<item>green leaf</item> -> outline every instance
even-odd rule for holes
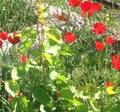
[[[27,73],[25,69],[27,67],[24,65],[19,65],[21,66],[17,67],[17,74],[20,79],[22,79],[26,77]]]
[[[49,36],[47,37],[54,41],[58,43],[59,44],[63,43],[61,35],[57,28],[56,28],[52,26],[45,28],[46,35]]]
[[[53,62],[52,57],[50,54],[44,53],[43,53],[43,55],[50,64],[52,65],[52,60]]]
[[[44,42],[43,43],[44,51],[45,53],[49,53],[54,55],[58,55],[61,49],[61,46],[54,41],[50,40],[52,39],[46,38]]]
[[[62,88],[60,91],[61,97],[62,97],[68,100],[72,100],[73,99],[73,95],[74,95],[69,88]]]
[[[17,95],[18,94],[20,90],[18,82],[14,80],[9,80],[11,81],[6,81],[5,84],[5,90],[13,96]]]
[[[61,47],[57,45],[55,46],[54,46],[48,49],[46,52],[47,53],[55,55],[59,55],[59,54]]]
[[[87,105],[80,105],[77,109],[78,112],[88,112],[88,108]]]
[[[20,45],[22,46],[19,46],[19,52],[21,53],[26,51],[33,45],[34,41],[30,40],[31,41],[27,41],[24,43]]]
[[[58,79],[64,82],[68,81],[67,80],[67,79],[64,75],[60,75],[59,71],[58,73],[54,68],[50,73],[49,76],[51,80],[55,80]]]
[[[57,78],[58,79],[64,82],[68,81],[67,80],[67,78],[63,75],[58,75]]]
[[[48,94],[45,89],[38,87],[34,87],[33,90],[33,98],[35,98],[35,100],[36,100],[43,104],[44,105],[46,105],[50,103],[50,98]]]
[[[67,88],[68,87],[67,83],[63,81],[61,79],[56,81],[56,85],[61,88],[65,88],[66,87]]]
[[[69,46],[67,45],[62,45],[61,48],[61,55],[68,56],[72,55],[72,52]]]
[[[46,52],[52,47],[56,45],[57,45],[57,43],[48,38],[46,38],[43,43],[44,52]]]
[[[62,105],[67,106],[69,106],[70,107],[72,103],[68,100],[64,99],[61,99],[60,101]]]
[[[79,106],[81,103],[81,102],[75,99],[71,100],[71,101],[75,106]]]
[[[32,56],[39,57],[41,53],[40,52],[40,51],[33,49],[35,50],[32,50],[30,51],[32,55]]]
[[[29,101],[28,104],[28,112],[33,112],[33,105],[34,103]]]
[[[22,35],[21,39],[22,37],[22,42],[25,42],[31,38],[31,39],[35,39],[37,35],[37,31],[33,29],[27,29],[25,30],[21,33]]]
[[[52,71],[51,71],[49,75],[51,80],[55,80],[59,74],[60,73],[56,73],[58,72],[54,70]]]
[[[46,34],[47,36],[54,41],[58,43],[59,43],[59,41],[54,35],[47,33]]]
[[[11,78],[14,80],[18,80],[19,78],[17,74],[17,68],[15,66],[12,70],[11,74]]]
[[[19,52],[24,52],[30,48],[36,40],[37,35],[37,31],[33,29],[27,29],[20,34],[22,34],[21,41],[21,42],[18,47],[19,48]]]
[[[28,101],[26,97],[24,96],[20,96],[22,97],[15,98],[12,100],[11,105],[13,109],[13,112],[29,112],[27,111],[28,107]]]

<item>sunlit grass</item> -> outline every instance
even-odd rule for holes
[[[26,27],[30,26],[36,23],[36,16],[35,16],[33,8],[31,7],[29,3],[27,4],[22,1],[24,0],[1,0],[0,3],[0,9],[1,7],[0,12],[0,31],[7,31],[9,32],[21,30]]]

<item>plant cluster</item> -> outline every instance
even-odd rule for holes
[[[1,64],[0,85],[0,104],[1,108],[0,111],[11,112],[77,112],[119,112],[120,101],[119,85],[120,61],[120,57],[119,50],[115,48],[118,42],[112,35],[109,29],[111,24],[109,24],[110,20],[110,16],[106,17],[104,10],[106,10],[102,4],[98,3],[88,0],[66,0],[64,5],[69,7],[68,11],[68,15],[62,15],[58,13],[54,16],[60,22],[64,21],[70,28],[69,19],[69,13],[71,13],[71,10],[75,11],[84,18],[85,23],[80,30],[73,28],[72,29],[68,28],[61,31],[57,24],[57,26],[49,26],[46,21],[46,16],[47,9],[39,0],[35,0],[36,6],[36,13],[38,24],[42,25],[41,26],[41,30],[37,29],[30,28],[24,29],[19,33],[14,32],[10,34],[4,31],[0,33]],[[8,48],[6,48],[7,53],[4,52],[3,47],[4,42],[8,42],[12,45]],[[38,43],[38,48],[32,48],[36,41],[36,36]],[[54,0],[48,1],[46,0],[47,3],[52,4]],[[55,0],[54,4],[57,2]]]

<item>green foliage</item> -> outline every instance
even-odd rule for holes
[[[119,103],[120,96],[118,92],[120,79],[119,78],[119,71],[113,69],[111,65],[111,57],[114,53],[114,45],[106,45],[106,48],[101,51],[96,51],[94,43],[97,41],[102,41],[105,45],[105,36],[111,33],[108,29],[104,35],[96,35],[91,32],[92,24],[98,20],[105,21],[106,25],[110,26],[115,23],[110,24],[112,20],[106,22],[106,19],[101,16],[105,13],[109,13],[108,8],[103,8],[103,11],[98,13],[91,18],[84,19],[85,23],[79,31],[73,28],[72,30],[69,28],[64,31],[74,32],[77,36],[77,40],[71,43],[67,43],[64,38],[63,33],[59,29],[54,26],[49,26],[46,24],[41,23],[41,36],[37,30],[30,28],[23,29],[19,35],[21,42],[17,46],[17,50],[15,45],[13,45],[10,50],[15,49],[15,54],[7,54],[3,53],[1,57],[1,61],[0,86],[0,103],[1,111],[3,110],[7,112],[62,112],[115,112],[113,111],[119,112],[120,101]],[[46,0],[44,2],[65,8],[69,7],[68,13],[72,10],[78,12],[79,9],[74,9],[68,6],[67,1],[62,1]],[[106,82],[112,82],[116,85],[112,90],[116,90],[115,94],[109,95],[107,91]],[[13,3],[13,8],[20,8],[18,5],[22,6],[22,0],[16,6],[14,1],[6,1],[6,3],[2,1],[0,5],[4,5]],[[36,36],[38,40],[38,49],[33,47],[36,40]],[[7,62],[6,57],[10,59],[9,64],[5,63]],[[12,31],[12,28],[8,29],[5,30]],[[29,10],[25,8],[25,13],[28,14],[26,10]],[[5,14],[10,16],[11,10],[9,15],[7,12]],[[24,54],[23,58],[19,57]],[[70,24],[65,23],[70,27]],[[1,11],[3,14],[3,7]],[[24,14],[22,19],[25,17]],[[15,55],[16,58],[12,57]],[[22,7],[20,11],[23,10]],[[3,27],[1,31],[5,28]],[[18,22],[18,18],[16,21]]]
[[[33,44],[35,41],[37,35],[37,31],[33,29],[28,29],[24,31],[21,33],[21,39],[22,43],[18,45],[20,46],[18,47],[20,51],[19,50],[20,53],[24,52],[30,48]]]
[[[34,99],[38,101],[42,104],[45,105],[49,104],[50,100],[50,96],[48,95],[47,90],[46,92],[43,88],[39,87],[34,87],[32,88],[33,94],[33,98],[36,98]]]
[[[60,90],[61,96],[62,97],[67,100],[72,100],[73,96],[73,94],[70,90],[69,88],[64,88]]]
[[[29,112],[27,111],[28,109],[28,101],[26,97],[24,96],[19,97],[18,98],[16,97],[14,98],[10,104],[11,104],[11,108],[13,108],[13,111],[18,112]]]
[[[13,96],[17,95],[18,94],[20,90],[18,82],[14,80],[9,80],[11,81],[6,81],[5,84],[5,88],[8,93]]]

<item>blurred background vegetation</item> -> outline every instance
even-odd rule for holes
[[[24,29],[24,28],[32,25],[36,23],[36,17],[34,11],[34,10],[31,5],[31,3],[26,4],[23,0],[0,0],[0,31],[6,31],[11,32],[20,30]]]

